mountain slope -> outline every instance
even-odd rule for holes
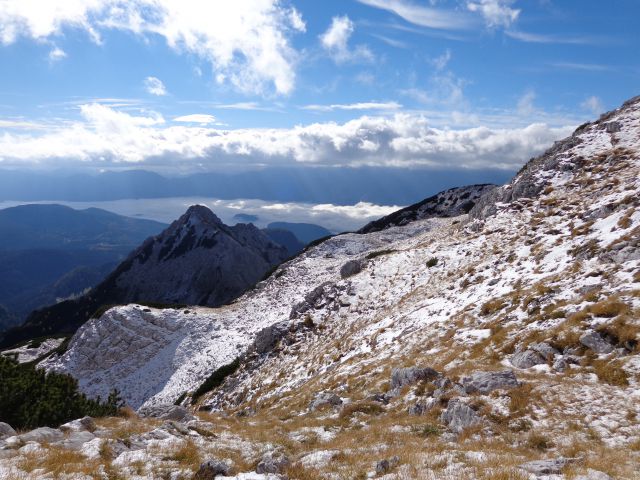
[[[290,465],[281,468],[292,478],[365,478],[370,477],[432,479],[638,478],[640,432],[637,414],[640,389],[640,97],[589,125],[530,162],[513,181],[479,201],[471,216],[425,219],[371,233],[339,235],[311,248],[278,268],[275,274],[232,304],[216,309],[147,309],[134,305],[114,308],[80,328],[64,356],[48,359],[42,366],[74,375],[86,393],[103,395],[115,385],[134,408],[183,400],[219,368],[240,357],[240,367],[217,388],[197,400],[196,406],[214,413],[200,413],[194,431],[206,427],[216,434],[189,434],[188,448],[232,456],[239,471],[253,469],[265,452],[287,454]],[[145,440],[113,461],[124,472],[131,472],[143,457],[147,473],[169,465],[167,453],[152,449],[152,437],[186,443],[184,433],[161,434],[150,421]]]
[[[174,222],[158,236],[149,238],[98,285],[80,298],[59,303],[53,306],[32,313],[24,325],[6,332],[0,345],[7,346],[27,338],[64,333],[72,333],[103,305],[123,304],[135,301],[170,304],[194,304],[214,306],[231,301],[264,276],[267,271],[289,256],[284,248],[273,243],[253,225],[239,224],[232,227],[225,226],[208,208],[201,206],[192,206],[182,217]]]
[[[481,184],[454,188],[446,190],[415,204],[409,206],[377,220],[371,222],[360,229],[357,233],[369,233],[382,230],[394,226],[401,226],[414,221],[436,217],[453,217],[468,213],[472,209],[479,198],[497,186],[489,184]]]

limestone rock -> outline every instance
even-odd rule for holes
[[[469,376],[462,379],[462,385],[466,393],[472,393],[477,392],[485,394],[497,389],[509,389],[519,386],[516,376],[513,371],[509,370],[496,372],[476,372]]]
[[[4,422],[0,422],[0,439],[3,439],[8,437],[15,436],[16,434],[15,430],[8,424]]]
[[[363,268],[363,262],[360,260],[349,260],[341,267],[340,272],[341,278],[346,278],[354,275],[361,272]]]
[[[399,464],[400,460],[398,456],[394,456],[390,458],[378,461],[376,465],[376,472],[379,476],[389,472],[390,470],[394,468]]]
[[[19,436],[21,440],[26,443],[31,441],[41,443],[52,443],[63,439],[64,435],[62,431],[48,427],[40,427]]]
[[[510,363],[516,368],[525,369],[541,364],[545,364],[546,362],[545,358],[542,355],[535,351],[526,349],[528,350],[517,352],[512,355],[510,359]]]
[[[609,343],[598,333],[594,331],[589,331],[580,336],[580,343],[590,349],[596,353],[601,354],[605,354],[610,353],[614,350],[614,346]]]
[[[192,480],[212,480],[219,476],[225,476],[230,474],[231,468],[227,462],[216,459],[211,459],[206,461],[201,464],[199,469],[194,476]]]
[[[533,461],[522,464],[518,467],[537,476],[546,475],[561,474],[564,467],[576,460],[574,459],[560,457],[555,459],[549,459]]]
[[[286,468],[290,465],[290,460],[284,453],[276,451],[271,451],[264,454],[261,460],[256,467],[256,472],[261,474],[268,473],[276,474],[277,473],[283,473]]]
[[[176,405],[157,405],[155,406],[143,407],[137,412],[143,417],[150,417],[157,418],[161,420],[172,420],[180,422],[186,422],[197,419],[191,414],[189,410],[184,407]]]
[[[338,406],[342,404],[343,402],[339,396],[332,392],[322,392],[317,394],[309,405],[309,409],[313,411],[321,408]]]
[[[450,400],[446,409],[441,413],[440,421],[449,427],[454,432],[459,433],[464,429],[480,423],[481,419],[472,408],[458,400]]]
[[[404,386],[427,380],[433,380],[441,376],[439,373],[433,369],[428,367],[424,368],[412,367],[407,368],[392,369],[391,380],[391,389],[401,388]]]

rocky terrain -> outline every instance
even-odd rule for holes
[[[415,204],[409,206],[365,225],[358,233],[370,233],[386,229],[395,226],[401,226],[419,220],[437,217],[442,218],[453,217],[469,213],[479,198],[497,186],[489,184],[482,184],[454,188],[446,190]]]
[[[75,375],[86,394],[103,395],[116,385],[131,408],[120,417],[78,420],[58,429],[17,432],[0,425],[0,478],[60,478],[385,479],[589,479],[640,479],[640,96],[595,122],[581,126],[574,134],[527,164],[509,184],[486,192],[466,215],[421,219],[365,234],[339,234],[281,265],[271,276],[233,303],[219,308],[152,309],[137,304],[114,308],[80,328],[64,354],[47,358],[42,367]]]
[[[261,279],[271,269],[289,257],[288,250],[273,242],[267,235],[251,224],[239,224],[229,227],[204,206],[195,205],[159,235],[149,238],[129,255],[123,262],[100,283],[83,296],[33,312],[22,326],[7,332],[1,340],[0,345],[11,346],[23,340],[48,335],[73,333],[99,309],[105,306],[138,302],[160,304],[187,304],[217,306],[233,300]]]

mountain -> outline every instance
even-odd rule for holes
[[[312,242],[332,235],[330,231],[325,228],[318,225],[306,223],[278,222],[273,222],[267,225],[267,229],[274,229],[287,230],[293,233],[299,241],[306,245]]]
[[[34,312],[29,316],[24,324],[5,333],[0,344],[7,346],[25,339],[48,335],[72,333],[102,306],[138,302],[172,304],[189,304],[215,306],[231,301],[262,278],[267,271],[287,258],[288,254],[285,248],[275,244],[263,233],[252,224],[238,224],[232,227],[226,226],[205,206],[191,206],[186,213],[157,236],[149,238],[112,271],[104,280],[84,295]]]
[[[235,199],[242,198],[278,202],[330,203],[338,205],[351,205],[360,202],[368,202],[385,205],[407,205],[415,202],[432,192],[465,184],[488,183],[504,183],[514,172],[502,170],[445,169],[439,170],[409,170],[401,168],[370,167],[337,169],[332,167],[272,167],[265,169],[229,173],[225,172],[201,172],[184,176],[166,177],[152,172],[136,170],[110,171],[94,174],[70,174],[63,172],[41,173],[0,169],[0,200],[41,201],[101,201],[139,198],[206,197],[224,199]]]
[[[53,354],[39,365],[46,370],[72,374],[85,394],[104,397],[115,387],[141,417],[100,419],[95,435],[49,432],[39,455],[56,455],[75,447],[115,475],[157,478],[191,472],[201,478],[230,473],[237,478],[276,479],[274,472],[296,479],[373,478],[636,479],[640,460],[637,410],[640,382],[640,96],[581,128],[529,163],[508,184],[485,193],[467,215],[420,219],[394,228],[335,236],[303,251],[234,302],[217,308],[149,308],[134,304],[112,308],[78,328],[64,353]],[[45,431],[7,438],[0,466],[0,477],[34,461],[29,449],[15,448]],[[64,430],[81,430],[80,421]]]
[[[76,210],[65,206],[53,205],[26,205],[0,210],[0,302],[8,311],[8,319],[0,323],[0,331],[24,320],[31,311],[55,303],[61,299],[80,294],[85,290],[95,285],[133,249],[148,237],[161,231],[166,225],[152,221],[128,218],[98,209]]]
[[[93,208],[79,210],[56,204],[28,204],[0,210],[0,250],[59,249],[68,249],[72,250],[87,249],[106,250],[119,248],[130,249],[148,237],[156,234],[166,226],[155,221],[125,217],[101,209]]]
[[[478,199],[497,186],[490,184],[481,184],[454,188],[447,190],[374,221],[370,222],[358,231],[358,233],[369,233],[396,226],[401,226],[419,220],[436,217],[453,217],[468,213],[474,206]]]
[[[285,247],[290,257],[296,255],[303,250],[305,246],[291,231],[284,229],[274,229],[268,228],[262,230],[273,242],[282,246]]]

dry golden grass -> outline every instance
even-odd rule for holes
[[[612,361],[593,359],[592,365],[599,380],[608,384],[615,386],[629,386],[628,375],[626,372],[617,361]]]
[[[176,461],[183,468],[189,469],[193,471],[197,470],[202,460],[198,447],[191,440],[187,440],[176,450],[166,457],[165,460]]]
[[[630,312],[630,307],[626,303],[621,301],[617,295],[611,295],[606,299],[596,303],[588,307],[589,312],[598,317],[612,318]]]
[[[72,474],[76,473],[81,474],[90,475],[96,472],[99,464],[97,461],[89,460],[85,456],[78,452],[58,447],[48,446],[44,453],[30,453],[22,457],[18,463],[18,468],[25,472],[29,473],[37,470],[41,470],[48,474],[52,475],[56,478],[64,474]]]
[[[490,300],[482,304],[480,311],[481,315],[485,316],[493,314],[502,309],[506,306],[506,301],[501,298]]]

